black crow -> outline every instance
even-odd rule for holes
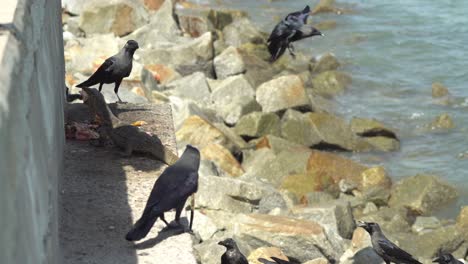
[[[227,249],[225,253],[221,256],[221,264],[248,264],[246,257],[242,254],[237,246],[236,242],[231,238],[228,238],[223,241],[219,242],[218,244],[223,246]]]
[[[258,261],[264,264],[291,264],[291,262],[274,257],[269,257],[274,261],[270,261],[268,260],[263,258],[259,258]]]
[[[320,31],[310,25],[307,25],[307,19],[309,15],[310,11],[310,7],[306,6],[302,11],[299,11],[288,14],[281,22],[277,24],[271,33],[267,41],[268,45],[268,49],[271,55],[271,61],[273,62],[279,58],[285,51],[287,47],[290,53],[294,58],[294,48],[292,42],[300,40],[306,38],[318,35],[323,35]]]
[[[189,197],[197,191],[198,187],[198,171],[200,163],[200,154],[198,149],[188,144],[180,159],[172,165],[166,168],[159,178],[156,181],[147,202],[141,218],[136,222],[134,226],[127,234],[125,238],[130,241],[140,240],[146,236],[156,221],[158,217],[168,226],[170,226],[164,217],[164,213],[172,209],[176,209],[175,221],[180,225],[180,216],[186,201]],[[190,230],[193,222],[193,212],[190,223]]]
[[[81,94],[71,94],[69,93],[69,89],[70,88],[66,87],[66,98],[67,102],[72,102],[78,99],[82,100],[83,99]]]
[[[377,223],[370,222],[366,222],[358,221],[358,226],[363,228],[370,234],[371,238],[372,245],[375,252],[384,260],[386,264],[390,264],[391,262],[399,264],[423,264],[413,258],[410,254],[401,249],[385,237],[380,227]]]
[[[440,264],[462,264],[464,263],[456,259],[450,253],[446,253],[444,254],[439,254],[439,256],[438,257],[433,259],[432,262],[436,262]]]
[[[132,66],[133,56],[135,52],[139,47],[138,43],[133,40],[129,40],[121,50],[115,55],[105,60],[105,62],[98,68],[94,74],[85,81],[77,85],[77,87],[90,87],[94,85],[99,84],[99,91],[101,91],[104,83],[108,84],[115,83],[114,91],[118,98],[119,102],[123,102],[118,95],[118,90],[123,78],[127,77],[131,74]]]

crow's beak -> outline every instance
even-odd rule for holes
[[[439,262],[440,261],[440,257],[435,257],[437,258],[432,259],[433,264],[435,262]]]
[[[218,245],[220,245],[225,246],[224,241],[220,241],[219,243],[218,241]]]
[[[320,32],[320,36],[325,36],[325,34],[321,33]]]

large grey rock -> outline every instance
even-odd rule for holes
[[[218,117],[216,112],[214,110],[200,106],[200,104],[190,100],[175,96],[169,96],[169,103],[171,104],[174,124],[175,130],[179,130],[182,126],[184,122],[188,117],[193,116],[199,116],[210,122],[222,122],[222,120]]]
[[[199,71],[204,72],[209,77],[213,76],[212,60],[214,55],[213,44],[213,38],[212,33],[208,32],[195,39],[183,38],[177,41],[165,42],[164,41],[153,43],[151,47],[147,47],[141,51],[141,61],[145,64],[161,64],[173,66],[176,71],[183,75],[187,75]]]
[[[203,242],[204,241],[205,241],[213,237],[213,236],[218,230],[217,226],[214,223],[210,218],[198,210],[195,210],[193,226],[193,230],[198,233]]]
[[[94,0],[92,1],[87,1],[83,8],[81,13],[79,27],[88,35],[94,34],[113,33],[118,36],[126,35],[134,31],[134,30],[148,22],[148,14],[142,4],[138,1],[124,0],[103,1],[99,0]]]
[[[211,99],[215,104],[226,104],[233,101],[238,101],[238,97],[249,97],[254,98],[255,92],[253,88],[243,75],[238,75],[236,76],[232,76],[228,78],[221,81],[215,82],[211,82],[210,86],[212,90]]]
[[[280,118],[274,113],[253,112],[242,117],[235,126],[234,130],[238,135],[246,137],[257,138],[266,135],[280,135]]]
[[[457,189],[441,180],[438,176],[419,174],[418,175],[406,178],[395,184],[392,190],[389,205],[393,207],[404,207],[408,208],[415,213],[425,215],[454,200],[459,195]]]
[[[224,120],[227,124],[232,125],[236,124],[239,120],[243,116],[255,111],[261,111],[261,107],[255,99],[254,97],[248,96],[242,96],[240,97],[236,97],[235,100],[228,102],[225,104],[215,104],[215,108],[217,112]]]
[[[359,216],[360,215],[355,216],[357,220],[360,220],[368,222],[374,222],[379,223],[382,229],[390,233],[410,232],[411,228],[409,222],[411,221],[408,209],[402,208],[397,208],[381,207],[378,211],[369,213],[365,215]]]
[[[312,71],[316,73],[324,72],[325,71],[336,70],[340,65],[339,61],[337,59],[334,54],[330,53],[328,53],[322,56],[321,56],[319,60],[314,64]]]
[[[309,99],[305,91],[302,80],[296,75],[289,75],[287,76],[282,76],[262,84],[256,89],[256,97],[264,112],[273,112],[282,111],[291,108],[311,110],[311,107]]]
[[[339,259],[339,263],[346,264],[367,264],[371,263],[380,264],[386,263],[376,254],[375,250],[373,250],[370,237],[367,232],[361,228],[357,228],[354,232],[352,238],[351,245],[344,253]]]
[[[258,30],[252,23],[249,19],[245,18],[241,18],[236,20],[227,26],[223,28],[223,33],[224,39],[226,44],[231,46],[238,47],[245,43],[252,43],[261,44],[265,41],[263,36]]]
[[[347,74],[342,72],[336,71],[325,71],[315,76],[312,80],[312,85],[314,90],[319,94],[328,97],[332,97],[341,93],[345,91],[346,87],[351,84],[352,78]]]
[[[412,231],[416,233],[422,233],[427,232],[431,230],[439,228],[442,226],[440,220],[434,216],[430,217],[426,217],[418,216],[412,226]]]
[[[169,83],[165,85],[165,90],[173,90],[170,92],[174,95],[184,98],[188,98],[201,103],[207,104],[211,103],[209,99],[211,94],[210,89],[206,80],[204,73],[200,72],[196,72],[192,74],[176,80]]]
[[[219,55],[214,58],[214,67],[216,74],[217,79],[223,79],[233,75],[244,73],[246,70],[242,57],[237,48],[231,46],[226,49]]]

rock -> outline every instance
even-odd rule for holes
[[[306,150],[306,147],[273,135],[265,135],[257,140],[256,143],[256,149],[267,148],[272,150],[276,153],[278,153],[284,150],[297,149],[301,149]]]
[[[335,200],[335,196],[334,198],[330,193],[324,192],[318,191],[320,192],[310,192],[305,195],[307,205],[313,205],[330,203]]]
[[[250,181],[258,180],[264,182],[266,182],[274,186],[279,186],[283,178],[290,174],[301,173],[305,171],[308,158],[309,158],[310,154],[309,150],[304,150],[296,149],[286,150],[276,153],[272,150],[266,148],[262,148],[255,151],[250,157],[245,159],[243,163],[243,166],[246,172],[241,178]]]
[[[208,176],[199,178],[199,188],[196,195],[197,200],[196,205],[197,208],[204,208],[212,210],[221,210],[233,213],[248,213],[253,212],[263,196],[274,191],[254,184],[231,178],[226,177]]]
[[[284,199],[283,195],[278,192],[272,192],[262,197],[262,198],[259,203],[258,209],[258,213],[265,214],[267,214],[276,209],[283,210],[287,210],[288,208],[288,204],[286,200]]]
[[[361,174],[362,180],[361,178],[361,182],[362,190],[368,190],[372,188],[377,187],[390,188],[392,184],[391,178],[388,175],[385,170],[382,166],[377,166],[379,167],[373,167],[363,171]]]
[[[312,72],[316,73],[320,73],[322,72],[336,70],[340,65],[339,61],[337,59],[334,54],[330,53],[328,53],[322,56],[321,56],[317,63],[315,63],[314,68],[313,66]]]
[[[362,173],[368,168],[351,160],[331,153],[316,151],[312,151],[308,158],[306,171],[293,174],[284,177],[281,187],[294,193],[299,197],[311,192],[318,191],[337,191],[340,180],[345,180],[355,184],[362,189],[361,184]]]
[[[370,119],[360,118],[355,117],[350,121],[351,130],[356,134],[363,137],[375,137],[379,136],[397,139],[396,133],[391,129],[387,127],[382,123],[374,119]]]
[[[200,244],[194,246],[194,250],[195,250],[197,254],[198,262],[196,263],[211,264],[219,264],[221,256],[227,250],[222,246],[218,245],[218,242],[224,240],[224,237],[215,237],[217,238],[210,239]]]
[[[256,89],[256,97],[264,112],[274,112],[283,111],[289,108],[292,108],[306,110],[311,110],[310,102],[304,88],[302,80],[296,75],[291,75],[287,76],[282,76],[262,84]]]
[[[325,21],[321,21],[315,24],[314,27],[323,32],[323,31],[328,30],[335,29],[337,26],[337,22],[334,20],[323,20]]]
[[[86,6],[87,2],[89,2],[92,0],[62,0],[62,8],[63,8],[67,11],[72,14],[77,15],[81,14],[82,11],[85,6]]]
[[[266,241],[273,246],[281,248],[286,255],[295,257],[298,261],[303,262],[320,257],[326,254],[331,257],[337,259],[343,250],[340,244],[333,244],[334,241],[329,241],[324,228],[314,221],[302,220],[282,216],[278,216],[255,214],[248,215],[239,215],[235,221],[235,230],[237,230],[241,238],[248,243],[254,243],[257,241]]]
[[[210,88],[206,80],[204,73],[199,72],[195,72],[195,73],[173,81],[165,85],[164,90],[173,90],[171,93],[182,98],[190,99],[207,105],[211,103],[209,98],[211,97]]]
[[[341,13],[340,9],[338,9],[335,5],[335,0],[320,0],[318,4],[313,8],[312,13],[312,14],[325,13]]]
[[[133,103],[137,104],[148,103],[148,99],[144,96],[137,94],[131,91],[135,88],[135,87],[133,82],[129,82],[123,81],[120,86],[118,94],[122,101],[129,103]],[[114,84],[104,84],[101,93],[103,94],[106,101],[108,103],[118,102],[118,99],[114,91]]]
[[[156,11],[159,10],[165,1],[166,0],[144,0],[143,2],[146,8],[150,10]]]
[[[224,27],[223,31],[224,39],[226,44],[231,46],[238,47],[245,43],[249,43],[262,44],[265,42],[263,35],[259,32],[257,28],[249,19],[245,18],[237,19],[230,24]]]
[[[352,132],[349,125],[341,118],[325,113],[308,113],[302,114],[296,111],[288,110],[283,116],[281,124],[281,131],[282,137],[291,141],[311,147],[328,149],[333,149],[349,151],[363,151],[370,150],[371,148],[370,144],[356,137]]]
[[[270,257],[274,257],[287,261],[289,261],[288,257],[282,252],[280,248],[272,247],[261,247],[256,249],[249,254],[248,259],[249,264],[263,264],[257,260],[260,258],[263,258],[268,260],[272,260],[271,259]]]
[[[98,34],[113,33],[118,36],[123,36],[134,31],[134,30],[148,22],[148,15],[145,9],[138,1],[124,0],[117,0],[110,2],[108,2],[97,0],[87,1],[81,13],[79,26],[87,35]]]
[[[193,38],[199,37],[200,36],[205,33],[210,31],[211,26],[207,20],[208,19],[198,16],[186,15],[182,15],[178,15],[179,24],[183,32],[188,34],[189,35]]]
[[[244,137],[253,138],[257,138],[266,135],[280,135],[280,118],[274,113],[253,112],[242,117],[235,126],[234,131],[239,135]]]
[[[319,94],[326,97],[332,97],[341,93],[346,89],[346,87],[350,85],[352,80],[348,74],[342,72],[336,71],[325,71],[315,76],[312,80],[312,85],[314,90]]]
[[[164,85],[176,79],[181,78],[181,76],[176,70],[171,67],[161,64],[150,64],[144,66],[141,74],[143,79],[144,74],[145,75],[146,75],[153,80],[159,84]]]
[[[426,217],[418,216],[415,221],[411,228],[413,232],[418,233],[423,233],[428,231],[431,230],[440,228],[442,226],[441,223],[438,218],[434,217]]]
[[[215,107],[218,113],[223,119],[227,124],[232,125],[236,124],[240,119],[243,116],[256,111],[261,111],[261,107],[258,103],[253,96],[241,96],[234,98],[236,99],[225,104],[216,104]]]
[[[378,207],[373,203],[372,202],[368,202],[363,210],[363,214],[367,214],[376,212],[378,211]]]
[[[245,76],[255,89],[257,87],[263,83],[272,80],[275,75],[281,71],[276,67],[271,67],[270,63],[266,61],[269,57],[269,54],[264,45],[244,44],[239,50],[241,54],[246,70]],[[259,54],[253,52],[259,50],[261,54],[264,54],[265,58],[264,60]]]
[[[374,263],[379,264],[384,263],[382,259],[376,254],[372,247],[370,236],[368,234],[363,228],[358,228],[354,231],[351,242],[351,247],[345,251],[345,253],[340,257],[339,263],[348,264],[363,264]]]
[[[219,168],[230,176],[237,177],[243,174],[244,170],[240,164],[229,151],[224,147],[218,144],[210,144],[201,149],[201,155],[202,159],[213,161]]]
[[[330,264],[330,263],[327,259],[322,257],[323,258],[316,258],[316,259],[305,262],[304,264]]]
[[[212,33],[208,32],[195,39],[182,39],[175,42],[162,42],[164,41],[157,42],[152,46],[143,50],[142,53],[141,59],[144,64],[162,64],[172,67],[183,76],[191,74],[198,71],[204,72],[209,77],[213,76],[212,60],[214,56],[213,41]]]
[[[457,218],[457,226],[464,230],[468,231],[468,206],[463,206],[460,212],[460,213]]]
[[[212,124],[208,121],[197,115],[194,115],[187,118],[183,123],[180,129],[176,133],[176,137],[178,141],[183,141],[202,148],[213,143],[219,144],[227,148],[231,152],[235,151],[240,148],[244,147],[245,142],[242,142],[242,139],[236,139],[231,135],[225,133],[228,131],[223,131],[225,128]]]
[[[208,18],[214,26],[215,28],[219,30],[223,30],[226,26],[232,23],[235,19],[242,18],[247,16],[247,13],[243,11],[235,10],[219,10],[211,9],[208,14]]]
[[[169,96],[169,103],[171,104],[173,116],[174,124],[176,131],[180,129],[187,118],[191,116],[197,116],[212,123],[217,122],[222,122],[222,119],[218,117],[216,112],[208,108],[204,108],[198,104],[191,100],[185,99],[175,96]]]
[[[444,113],[439,116],[433,121],[431,122],[430,127],[431,130],[436,130],[440,129],[445,130],[451,129],[455,127],[455,125],[452,119],[447,113]]]
[[[324,227],[326,231],[329,235],[329,238],[338,234],[341,238],[335,238],[338,242],[342,238],[347,239],[351,239],[353,232],[356,227],[350,204],[341,202],[334,203],[328,203],[323,205],[319,205],[315,204],[305,208],[294,208],[292,212],[293,212],[294,216],[300,219],[312,220],[318,223]]]
[[[432,98],[439,98],[444,97],[450,95],[450,94],[447,87],[446,87],[442,84],[438,82],[432,84]]]
[[[202,241],[205,241],[211,238],[218,230],[218,229],[211,219],[200,211],[199,210],[195,210],[193,229],[194,230],[199,234]]]
[[[228,78],[221,81],[214,82],[210,82],[210,86],[212,91],[211,99],[215,104],[219,104],[223,105],[233,101],[239,101],[239,97],[249,97],[254,98],[255,92],[253,88],[243,75],[238,75],[236,76],[232,76]]]
[[[393,207],[397,207],[402,206],[408,208],[415,213],[421,215],[425,215],[437,209],[458,197],[458,191],[453,187],[441,181],[438,176],[419,174],[418,175],[406,178],[397,183],[392,190],[389,205]]]
[[[384,152],[398,151],[400,148],[400,141],[396,139],[392,138],[391,138],[379,136],[375,137],[369,137],[365,138],[366,143],[367,142],[376,150]]]
[[[411,227],[409,223],[411,221],[410,216],[409,210],[403,207],[398,208],[380,207],[378,211],[370,212],[365,215],[355,215],[356,220],[360,220],[368,222],[375,222],[379,224],[386,234],[389,233],[402,233],[411,231]]]
[[[246,70],[242,57],[237,48],[231,46],[226,49],[218,56],[214,58],[214,68],[218,79],[224,79],[230,76],[240,74],[245,72]]]

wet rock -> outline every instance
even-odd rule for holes
[[[183,141],[202,148],[210,144],[215,143],[219,144],[225,147],[232,152],[246,145],[242,145],[243,140],[235,137],[234,133],[228,135],[227,129],[220,126],[216,126],[208,121],[197,115],[194,115],[189,117],[185,120],[180,128],[176,133],[176,137],[178,141]]]
[[[207,176],[199,178],[199,189],[197,192],[197,201],[196,206],[199,208],[204,208],[212,210],[221,210],[233,213],[249,213],[255,210],[263,196],[274,191],[257,185],[228,177]]]
[[[402,206],[408,208],[416,214],[425,215],[446,204],[458,197],[458,192],[455,188],[440,180],[438,176],[419,174],[418,175],[406,178],[395,184],[392,190],[389,205],[393,207],[400,207]]]
[[[141,59],[144,64],[162,64],[171,66],[182,75],[188,75],[198,71],[204,72],[209,77],[213,76],[212,60],[214,55],[213,44],[213,38],[212,33],[208,32],[195,39],[183,39],[176,42],[157,42],[152,46],[143,50],[142,53]]]
[[[366,140],[374,149],[379,151],[386,152],[396,151],[400,149],[400,141],[393,138],[378,136],[376,137],[369,137],[365,138],[365,142]]]
[[[443,84],[437,82],[432,84],[432,97],[435,98],[439,98],[444,97],[450,95],[448,88],[443,85]]]
[[[337,202],[335,203],[329,203],[321,205],[312,205],[308,207],[304,208],[294,208],[293,211],[294,216],[301,219],[311,220],[317,222],[324,227],[329,234],[329,238],[338,235],[342,238],[337,237],[335,239],[339,242],[343,238],[347,239],[351,239],[353,232],[356,227],[350,204],[345,202]]]
[[[171,94],[178,96],[182,98],[192,99],[192,100],[206,104],[210,104],[210,95],[211,97],[210,88],[206,80],[204,73],[199,72],[195,72],[195,73],[173,81],[165,85],[164,90],[172,90]]]
[[[148,22],[148,15],[144,7],[138,1],[124,0],[118,0],[110,2],[96,0],[91,1],[87,1],[81,13],[79,26],[87,35],[96,34],[113,33],[118,36],[123,36],[134,31],[134,30]]]
[[[320,257],[326,254],[333,258],[337,258],[343,251],[340,244],[333,244],[334,241],[328,240],[327,235],[324,228],[314,221],[302,220],[280,216],[253,214],[248,215],[240,215],[235,222],[235,226],[243,240],[247,242],[266,241],[273,246],[281,248],[286,255],[293,256],[299,261],[303,262]]]
[[[235,75],[243,73],[246,71],[244,63],[242,57],[237,48],[231,46],[226,49],[218,56],[214,58],[214,68],[218,79],[223,79]]]
[[[314,65],[312,72],[317,73],[328,71],[336,70],[340,65],[339,61],[337,59],[334,54],[330,53],[328,53],[324,55],[320,57],[320,58]]]
[[[352,81],[351,77],[347,74],[342,72],[336,71],[326,71],[317,75],[311,80],[313,88],[317,93],[323,96],[328,97],[332,97],[337,95],[345,91],[346,87],[350,85]]]
[[[301,145],[284,139],[273,135],[265,135],[256,141],[256,147],[257,149],[266,148],[273,150],[276,154],[284,150],[295,149],[301,149],[306,150],[306,147],[305,147]]]
[[[382,123],[374,119],[359,118],[355,117],[350,122],[351,128],[353,132],[360,136],[367,137],[372,137],[381,136],[391,138],[397,138],[396,133],[391,129],[387,127]]]
[[[269,260],[271,260],[270,256],[271,257],[275,257],[284,260],[289,261],[289,260],[286,255],[282,252],[280,248],[274,247],[260,247],[251,252],[248,257],[249,264],[263,264],[257,260],[260,258],[263,258]]]
[[[468,231],[468,206],[463,206],[460,212],[460,213],[457,218],[457,226],[461,228],[463,230]]]
[[[430,127],[431,130],[440,130],[438,129],[446,130],[451,129],[455,127],[455,125],[452,119],[447,113],[444,113],[439,116],[433,121],[431,122]]]
[[[252,43],[261,44],[265,42],[263,35],[259,32],[257,28],[249,19],[245,18],[241,18],[234,21],[230,24],[223,28],[223,33],[224,39],[226,44],[231,46],[238,47],[245,43]]]
[[[438,218],[434,217],[426,217],[418,216],[415,221],[411,228],[413,232],[417,233],[421,233],[428,232],[428,231],[440,228],[442,226],[441,223]]]
[[[242,18],[247,16],[247,13],[243,11],[235,10],[219,10],[211,9],[208,14],[208,18],[214,26],[215,28],[219,30],[223,30],[226,26],[230,24],[236,19]]]
[[[230,152],[224,147],[218,144],[210,144],[201,149],[201,155],[202,159],[213,161],[217,166],[220,169],[229,175],[233,177],[237,177],[243,174],[244,170],[240,164]]]
[[[363,171],[361,174],[362,180],[361,178],[361,182],[362,190],[368,190],[372,188],[379,187],[387,188],[388,189],[391,187],[392,183],[391,179],[385,170],[382,166],[377,166],[379,167],[373,167]]]
[[[234,131],[239,135],[244,137],[253,138],[257,138],[268,134],[273,135],[280,135],[280,118],[274,113],[253,112],[249,114],[242,117],[235,126]]]
[[[274,112],[281,111],[292,108],[307,110],[311,110],[310,102],[304,88],[302,80],[296,75],[291,75],[287,76],[283,76],[264,83],[257,88],[256,93],[256,97],[264,112]]]

